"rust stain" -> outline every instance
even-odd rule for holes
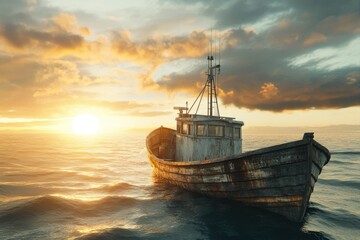
[[[278,196],[264,197],[244,198],[237,199],[237,201],[239,201],[248,205],[256,205],[261,206],[259,205],[266,206],[302,206],[302,204],[303,196],[299,195],[294,195],[290,196]]]

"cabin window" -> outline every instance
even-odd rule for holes
[[[231,127],[226,127],[226,131],[225,135],[228,137],[232,137],[233,135],[233,128]]]
[[[188,130],[187,134],[190,135],[192,134],[192,124],[188,124]]]
[[[178,122],[177,125],[177,132],[180,133],[181,133],[182,123],[183,122]]]
[[[240,133],[240,128],[235,128],[234,131],[234,138],[240,138],[241,134]]]
[[[182,134],[188,134],[188,128],[189,130],[188,125],[189,124],[184,123],[182,125]]]
[[[197,127],[197,135],[200,136],[205,136],[205,125],[203,124],[198,124]]]
[[[208,135],[211,136],[224,136],[224,126],[218,125],[209,125],[208,128]]]

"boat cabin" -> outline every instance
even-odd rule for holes
[[[195,161],[211,159],[222,157],[230,156],[242,153],[242,132],[241,127],[244,125],[242,121],[237,121],[233,118],[209,116],[205,115],[195,115],[182,112],[188,108],[176,107],[174,108],[180,111],[176,120],[177,125],[176,129],[176,150],[175,157],[176,161]]]
[[[203,88],[190,108],[186,107],[177,107],[173,108],[180,111],[176,120],[176,146],[175,161],[183,161],[187,162],[213,159],[235,155],[242,153],[242,134],[241,127],[245,124],[241,121],[236,121],[235,118],[221,117],[217,99],[217,87],[218,77],[220,73],[220,60],[217,65],[212,62],[216,60],[212,55],[208,57],[208,63],[207,80]],[[207,115],[197,115],[203,97],[207,91]],[[190,113],[197,102],[197,107],[194,115]]]

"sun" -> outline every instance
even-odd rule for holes
[[[98,131],[99,126],[99,122],[97,117],[91,114],[83,114],[75,117],[72,122],[72,128],[74,132],[75,133],[79,135],[93,135],[97,133]]]

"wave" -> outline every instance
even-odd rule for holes
[[[330,179],[318,179],[319,183],[326,184],[324,185],[339,186],[349,187],[351,188],[360,189],[360,182],[356,181],[348,180]]]
[[[104,179],[105,178],[100,175],[88,175],[85,173],[81,173],[74,171],[17,171],[19,172],[6,173],[2,176],[6,179],[15,179],[18,181],[22,181],[20,180],[27,181],[32,180],[33,182],[44,181],[52,181],[57,182],[60,180],[64,180],[71,181],[69,180],[84,181],[103,181]]]
[[[337,226],[341,226],[345,228],[353,229],[357,230],[359,225],[360,225],[360,217],[346,210],[341,208],[335,209],[331,209],[331,210],[325,206],[318,203],[315,203],[311,202],[310,205],[307,210],[308,214],[318,216],[327,220],[323,222],[323,223],[327,225],[331,225],[331,223],[332,223]]]
[[[331,152],[332,155],[341,155],[339,154],[344,155],[360,155],[360,151],[341,151],[337,152]]]
[[[101,208],[104,206],[110,207],[112,206],[117,208],[122,207],[126,208],[127,207],[130,205],[133,205],[141,202],[145,200],[142,200],[129,197],[121,196],[108,196],[104,198],[102,198],[102,199],[89,202],[91,207],[100,208]]]
[[[107,192],[114,192],[118,191],[131,190],[137,188],[137,186],[127,183],[116,183],[118,184],[108,185],[104,185],[93,189],[93,190],[97,190]]]
[[[142,239],[167,239],[171,238],[171,236],[170,232],[151,232],[143,231],[136,229],[130,229],[122,228],[116,227],[118,228],[113,228],[105,229],[101,231],[84,235],[80,237],[76,238],[76,240],[81,240],[102,239],[135,239],[133,240]]]
[[[76,240],[107,239],[132,239],[136,240],[141,239],[155,240],[160,239],[222,239],[226,240],[239,239],[251,239],[255,240],[260,239],[285,239],[328,240],[329,238],[323,232],[309,231],[304,231],[299,229],[299,225],[286,222],[280,222],[283,224],[279,224],[278,220],[264,224],[264,218],[257,218],[249,222],[247,217],[244,217],[243,222],[238,221],[240,216],[241,221],[241,215],[235,218],[232,218],[227,215],[222,218],[211,218],[212,215],[200,215],[189,218],[183,218],[177,219],[175,223],[169,222],[161,222],[160,226],[155,224],[144,227],[140,222],[140,228],[127,228],[119,227],[99,229],[94,232],[87,233],[76,238]],[[211,212],[211,209],[206,210]],[[167,219],[167,216],[162,217]],[[159,221],[154,219],[152,220]]]
[[[357,164],[356,162],[344,161],[334,160],[330,160],[331,162],[331,164],[337,164],[347,166],[351,165],[355,165]]]
[[[106,214],[110,214],[130,207],[144,200],[137,199],[123,196],[109,196],[98,200],[90,201],[86,201],[75,199],[70,199],[54,196],[47,196],[43,196],[35,199],[16,201],[8,204],[4,208],[6,209],[1,209],[0,216],[0,222],[12,222],[17,221],[22,222],[27,220],[31,220],[35,218],[42,217],[66,216],[81,217],[85,216],[89,217],[94,216],[100,216]]]
[[[87,193],[92,192],[100,192],[110,194],[128,191],[139,189],[139,186],[134,185],[127,183],[107,184],[97,187],[87,188],[86,184],[78,186],[73,183],[67,184],[63,186],[59,186],[55,183],[42,184],[41,186],[38,184],[30,184],[22,183],[21,185],[17,184],[16,185],[8,184],[0,184],[0,194],[7,197],[14,196],[30,196],[34,197],[37,196],[41,196],[53,194],[62,194],[74,192],[78,193],[85,192]]]
[[[54,189],[49,188],[40,186],[28,185],[16,185],[0,184],[0,194],[8,196],[31,196],[49,194],[55,193],[57,191],[64,191],[64,188],[60,188]]]

